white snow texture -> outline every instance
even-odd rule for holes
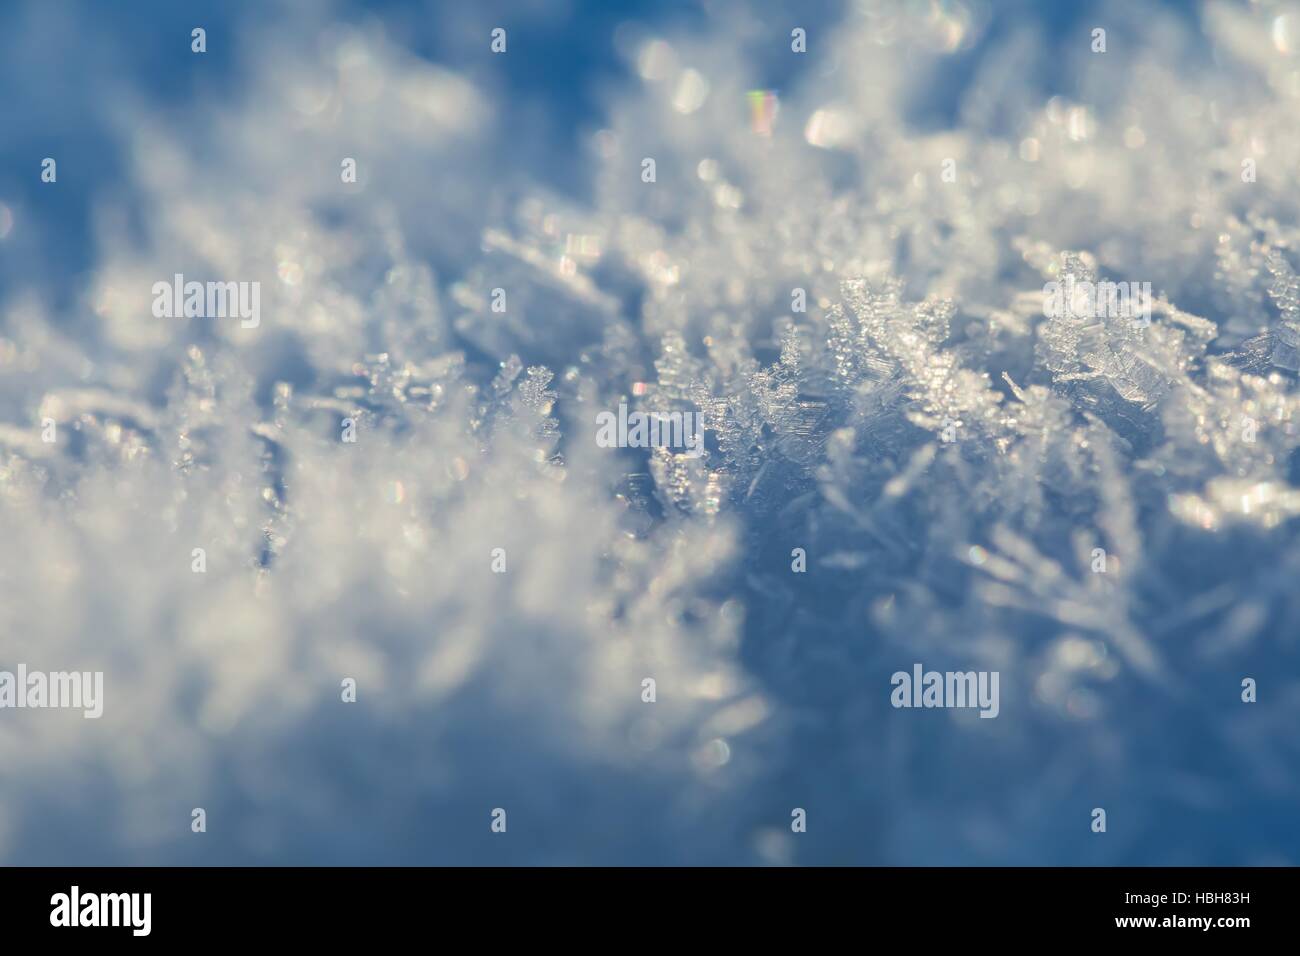
[[[696,18],[629,21],[603,36],[626,66],[566,158],[545,152],[547,117],[518,107],[495,74],[548,18],[546,4],[448,13],[474,57],[439,65],[406,44],[400,23],[297,3],[230,24],[230,79],[161,106],[148,90],[85,91],[123,159],[119,183],[97,182],[90,270],[70,301],[56,301],[38,275],[0,288],[0,668],[104,671],[104,712],[0,709],[0,863],[915,864],[1296,864],[1300,446],[1300,6],[1214,2],[1183,14],[1152,3],[1104,3],[1060,27],[964,2],[852,4],[813,26],[793,6],[711,3]],[[1000,672],[1001,714],[892,708],[889,676],[913,666]],[[707,454],[598,447],[595,415],[623,403],[641,411],[705,413]],[[261,321],[153,317],[151,286],[180,272],[188,279],[261,282]],[[1151,324],[1044,315],[1045,282],[1151,282]],[[40,207],[16,204],[0,252],[37,241]],[[765,131],[748,92],[769,88],[779,106]],[[510,32],[506,54],[487,49],[498,22]],[[792,52],[790,30],[803,25],[809,52]],[[358,182],[340,181],[343,158],[357,159]],[[1091,832],[1092,808],[1107,810],[1107,833]],[[807,810],[807,833],[791,832],[792,809]]]

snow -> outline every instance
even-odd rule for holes
[[[0,712],[0,860],[10,863],[1296,864],[1296,615],[1300,318],[1296,7],[1210,3],[1186,18],[1152,4],[1115,2],[1088,11],[1108,31],[1108,53],[1090,51],[1091,21],[994,20],[978,4],[867,4],[809,31],[807,54],[790,53],[791,11],[750,19],[724,3],[696,22],[617,32],[629,76],[609,87],[581,157],[544,158],[540,125],[494,76],[485,25],[478,65],[430,62],[377,22],[233,23],[241,49],[229,87],[200,90],[182,111],[116,90],[102,95],[125,184],[98,189],[90,274],[74,303],[7,272],[0,314],[0,666],[105,672],[103,717],[44,710]],[[1000,673],[1000,713],[892,708],[889,677],[914,667]],[[179,273],[197,281],[259,281],[262,321],[153,317],[149,288]],[[702,412],[707,454],[599,447],[595,416],[621,405],[644,413]],[[1046,314],[1043,287],[1062,280],[1152,283],[1151,322]],[[5,252],[31,257],[40,207],[15,202]],[[769,127],[755,131],[749,92],[773,88],[784,77]],[[536,10],[509,32],[513,52],[536,26]],[[340,182],[342,158],[357,159],[358,183]],[[192,808],[207,809],[207,833],[190,832]],[[1108,833],[1090,831],[1092,808],[1106,808]],[[507,833],[489,830],[494,807],[507,809]],[[792,809],[807,809],[807,833],[791,832]],[[1259,681],[1259,703],[1241,701],[1246,677]],[[582,180],[566,190],[548,162]]]

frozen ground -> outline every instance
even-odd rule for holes
[[[1037,3],[655,4],[623,10],[568,4],[219,5],[193,14],[163,4],[110,20],[96,4],[19,4],[0,12],[0,161],[0,666],[105,672],[104,713],[0,709],[0,860],[6,863],[1243,864],[1298,863],[1300,402],[1300,5],[1263,2],[1180,7],[1124,1],[1043,15]],[[594,416],[623,402],[647,411],[704,410],[709,451],[702,459],[597,447]],[[913,666],[1000,672],[1000,715],[890,707],[890,675]],[[1043,284],[1067,279],[1149,282],[1157,296],[1147,329],[1116,317],[1085,324],[1044,315]],[[153,317],[151,286],[174,276],[261,283],[261,322]],[[749,90],[776,90],[776,116],[753,116]],[[191,54],[189,30],[208,19],[208,54]],[[58,182],[39,182],[42,157],[58,158]],[[342,158],[357,159],[358,183],[341,183]],[[495,26],[507,28],[507,52],[489,52]],[[791,833],[791,809],[807,810],[807,833]]]

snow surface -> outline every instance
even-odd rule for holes
[[[210,77],[148,81],[113,64],[164,42],[188,53],[188,17],[168,13],[116,26],[46,4],[5,12],[3,85],[44,75],[27,48],[45,42],[78,53],[66,84],[26,93],[10,124],[25,182],[53,149],[58,184],[0,185],[0,666],[105,671],[105,712],[0,711],[0,860],[6,863],[1245,864],[1300,862],[1297,822],[1300,328],[1300,6],[1264,2],[1183,8],[1119,1],[1052,21],[1019,4],[881,2],[800,13],[800,5],[726,3],[625,19],[547,4],[447,5],[375,12],[290,3],[213,22]],[[889,674],[912,667],[1000,672],[1001,715],[891,708]],[[598,448],[594,417],[624,401],[640,411],[704,411],[708,455]],[[262,321],[153,318],[150,288],[174,276],[261,282]],[[1152,283],[1151,326],[1044,316],[1042,286],[1065,278]],[[567,112],[568,87],[521,91],[507,71],[566,61],[566,43],[621,59],[583,77],[589,112]],[[59,153],[39,136],[52,106],[85,111]],[[776,88],[780,104],[769,136],[754,130],[748,91]],[[85,244],[51,206],[79,196],[88,210]],[[494,25],[509,28],[508,53],[487,52]],[[359,183],[340,182],[341,158],[357,158]],[[808,53],[789,51],[793,27],[808,28]],[[489,832],[494,807],[508,810],[507,834]],[[791,809],[807,810],[807,833],[791,833]],[[193,807],[207,810],[207,833],[190,832]],[[1090,831],[1092,808],[1107,810],[1107,833]],[[41,442],[41,419],[57,421],[59,441]],[[356,420],[357,443],[340,441],[341,419]],[[1241,702],[1245,677],[1258,681],[1258,703]]]

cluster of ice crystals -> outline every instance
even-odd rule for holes
[[[0,333],[0,660],[107,671],[105,732],[32,712],[0,724],[0,859],[49,863],[31,832],[72,832],[77,862],[209,861],[184,829],[191,804],[241,822],[217,855],[230,862],[356,861],[482,861],[491,806],[512,811],[502,862],[1296,863],[1268,830],[1225,836],[1232,815],[1281,821],[1296,797],[1298,683],[1276,664],[1291,648],[1300,561],[1300,318],[1297,69],[1268,5],[1207,4],[1196,29],[1150,3],[1102,5],[1113,52],[1092,55],[1086,31],[1051,40],[1031,25],[984,38],[977,4],[863,4],[813,36],[809,69],[791,76],[770,129],[756,130],[748,102],[786,44],[721,4],[698,31],[620,40],[640,81],[612,95],[605,125],[591,137],[589,199],[559,198],[494,116],[493,93],[369,33],[330,26],[315,49],[265,58],[229,99],[205,104],[189,142],[136,115],[123,127],[143,216],[134,242],[107,226],[91,289],[93,320],[49,315],[36,295],[6,297]],[[146,290],[176,272],[262,281],[263,325],[152,319]],[[1001,672],[1001,717],[891,710],[889,675],[913,665]],[[703,415],[705,451],[598,448],[595,415],[619,408]],[[1152,314],[1050,314],[1043,283],[1150,282]],[[1146,842],[1089,838],[1086,809],[1102,805]],[[341,199],[335,159],[368,144],[361,194]],[[50,809],[43,791],[91,792],[104,813]],[[338,703],[341,677],[359,681],[357,709]],[[790,808],[809,809],[809,833],[789,833]],[[1249,675],[1269,705],[1237,703]]]

